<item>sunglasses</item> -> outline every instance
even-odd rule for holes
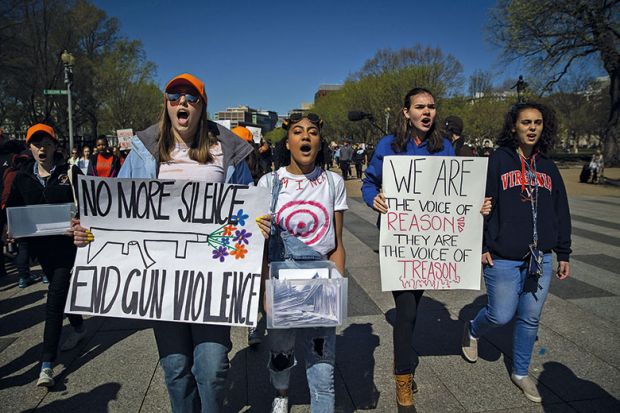
[[[186,101],[191,104],[195,104],[196,103],[200,100],[200,96],[196,96],[191,94],[185,93],[171,93],[165,92],[166,99],[171,102],[175,102],[179,101],[182,96],[185,96]]]
[[[283,122],[283,127],[286,131],[291,125],[301,121],[303,118],[307,118],[311,123],[316,124],[320,129],[323,123],[319,115],[311,112],[305,113],[295,112],[290,115],[288,119]]]

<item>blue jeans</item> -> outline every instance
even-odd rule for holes
[[[163,370],[173,412],[178,413],[194,412],[217,413],[221,411],[225,390],[227,372],[230,366],[228,354],[232,347],[230,339],[230,327],[226,326],[180,323],[172,322],[157,322],[154,331]]]
[[[543,275],[537,280],[527,275],[527,264],[521,260],[494,259],[494,267],[487,266],[484,270],[484,278],[487,289],[488,303],[486,307],[481,309],[470,325],[470,332],[473,337],[479,338],[492,328],[509,323],[516,314],[516,319],[513,336],[513,374],[525,376],[528,372],[534,344],[536,340],[541,313],[548,292],[552,274],[552,258],[550,253],[544,255],[543,266]]]
[[[289,386],[290,371],[297,363],[294,354],[296,336],[301,336],[304,341],[304,349],[306,365],[306,374],[311,396],[311,413],[327,413],[334,412],[335,408],[334,370],[335,358],[335,347],[336,341],[335,328],[327,328],[274,329],[269,329],[270,359],[268,364],[271,381],[276,390],[287,390]]]

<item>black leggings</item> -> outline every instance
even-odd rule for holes
[[[396,318],[393,331],[394,359],[394,374],[405,374],[414,373],[419,362],[417,354],[413,348],[413,336],[417,315],[417,309],[422,297],[424,290],[408,290],[404,291],[392,291],[396,307]]]
[[[37,256],[44,272],[50,280],[47,297],[46,310],[46,317],[43,338],[43,347],[41,361],[46,362],[52,362],[56,359],[62,327],[65,303],[67,298],[70,282],[71,270],[75,258],[76,250],[72,238],[65,236],[48,236],[50,237],[30,238],[28,240],[30,250]],[[80,327],[83,322],[82,315],[67,314],[70,324],[74,327]]]

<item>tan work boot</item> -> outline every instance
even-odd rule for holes
[[[409,374],[400,374],[402,375],[395,374],[394,376],[396,384],[396,390],[397,402],[399,406],[407,407],[415,405],[414,404],[412,388],[413,376],[410,372]]]

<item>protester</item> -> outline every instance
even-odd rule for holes
[[[256,144],[254,144],[252,132],[247,128],[243,126],[237,126],[230,130],[240,138],[251,145],[253,150],[246,158],[246,162],[252,176],[253,183],[256,184],[258,181],[267,171],[263,166],[259,149]],[[256,327],[249,327],[247,341],[249,346],[254,347],[262,342],[262,335],[261,331],[264,331],[265,320],[263,316]],[[263,313],[262,305],[264,290],[265,289],[261,288],[259,304],[259,313]]]
[[[92,176],[107,177],[116,177],[120,169],[120,163],[118,157],[113,154],[108,144],[107,136],[101,135],[96,142],[96,146],[97,152],[91,156],[88,171],[88,175]]]
[[[165,104],[158,123],[132,137],[132,148],[119,174],[121,178],[179,179],[248,185],[253,181],[245,160],[252,151],[252,147],[225,128],[207,119],[207,96],[203,81],[190,74],[182,74],[167,82],[164,96]],[[153,328],[173,412],[191,412],[216,413],[221,411],[229,363],[228,354],[232,347],[229,326],[182,323],[158,321]],[[94,239],[92,233],[79,225],[77,219],[74,223],[75,242],[79,246],[85,246]],[[263,227],[268,226],[270,218],[267,214],[264,218]]]
[[[340,167],[340,149],[341,149],[339,145],[336,145],[334,151],[334,157],[335,165],[336,167]]]
[[[130,150],[125,148],[121,148],[119,151],[119,161],[121,168],[124,163],[128,155]]]
[[[74,193],[79,169],[68,164],[56,152],[58,141],[52,128],[44,124],[37,124],[28,129],[26,142],[34,158],[19,171],[13,180],[9,197],[7,201],[7,207],[47,204],[75,203]],[[70,234],[64,235],[33,237],[27,239],[31,254],[37,257],[50,282],[47,298],[41,369],[37,386],[52,387],[55,382],[53,376],[53,363],[56,359],[61,332],[65,302],[67,297],[71,272],[76,252]],[[81,315],[68,315],[72,329],[61,349],[66,350],[73,348],[83,339],[86,333]]]
[[[486,157],[490,157],[494,152],[493,144],[491,140],[489,139],[484,139],[482,148],[481,149],[480,147],[478,152],[480,156]]]
[[[262,177],[257,186],[269,188],[272,193],[272,213],[274,217],[272,236],[267,253],[269,257],[280,256],[279,231],[295,228],[290,237],[280,237],[282,241],[302,255],[319,255],[333,262],[341,274],[345,273],[345,252],[342,240],[343,213],[347,208],[344,180],[333,172],[323,170],[325,142],[321,138],[321,120],[318,115],[311,113],[294,113],[282,124],[288,135],[278,144],[278,149],[287,155],[288,161],[278,170]],[[311,398],[311,413],[334,413],[335,405],[334,372],[336,337],[334,328],[301,328],[297,329],[269,329],[270,354],[269,367],[271,382],[278,393],[272,403],[272,413],[288,413],[288,392],[291,369],[297,364],[294,352],[296,338],[302,339],[305,352],[306,372]],[[295,208],[288,208],[292,204],[320,205],[326,213],[317,215],[313,221],[308,222],[299,217]],[[293,248],[290,243],[297,244]]]
[[[23,289],[40,280],[45,284],[49,284],[49,279],[45,273],[40,276],[30,273],[30,257],[31,257],[28,238],[20,238],[20,239],[10,241],[16,248],[13,262],[16,268],[18,276],[18,287]],[[10,160],[8,168],[3,172],[3,180],[2,207],[5,208],[9,200],[14,181],[18,173],[28,165],[34,163],[32,153],[29,149],[26,149],[13,155]],[[16,150],[23,149],[21,144],[17,146]],[[61,154],[55,155],[62,158]]]
[[[91,151],[89,146],[85,145],[82,149],[82,155],[79,160],[78,160],[76,165],[78,166],[84,175],[87,175],[90,162]]]
[[[364,148],[361,144],[354,148],[353,161],[355,165],[357,179],[361,180],[362,178],[363,166],[365,162],[366,157],[366,153]]]
[[[254,143],[252,132],[244,126],[237,126],[230,130],[240,138],[252,146],[252,152],[247,156],[246,161],[254,183],[255,185],[258,181],[266,172],[261,162],[259,150]],[[256,330],[253,328],[249,328],[250,334],[248,341],[250,345],[259,344],[260,340],[260,336],[256,336]]]
[[[367,168],[362,187],[362,196],[367,205],[381,213],[387,213],[388,209],[385,198],[381,190],[383,179],[383,160],[385,156],[395,155],[454,156],[454,151],[450,141],[441,137],[436,124],[436,110],[435,99],[429,90],[416,87],[405,95],[403,107],[399,112],[394,134],[383,137],[376,146],[373,156]],[[397,391],[397,403],[399,407],[414,410],[413,393],[417,392],[417,385],[414,379],[415,370],[419,362],[418,357],[412,346],[413,336],[417,315],[417,309],[423,294],[423,290],[392,291],[396,308],[396,317],[393,332],[394,358],[394,375]],[[489,212],[490,200],[486,200],[480,212]]]
[[[444,133],[447,139],[451,141],[456,156],[475,156],[475,151],[470,145],[466,143],[464,138],[462,135],[464,125],[462,119],[456,116],[448,116],[444,122]]]
[[[6,140],[3,129],[0,127],[0,193],[5,193],[5,172],[14,167],[14,157],[25,150],[23,144],[16,140]],[[3,196],[2,203],[2,210],[0,214],[0,230],[3,235],[6,222],[6,217],[4,209],[6,200],[10,189],[10,184],[8,181],[6,191],[7,195]],[[5,276],[6,274],[4,253],[0,249],[0,277]],[[5,246],[14,245],[14,243],[7,243],[5,237],[3,236],[0,246],[3,250]],[[22,284],[25,288],[27,284],[25,279],[23,284],[20,281],[20,287]]]
[[[600,150],[599,149],[593,156],[589,165],[590,170],[592,178],[591,183],[600,183],[602,180],[602,174],[604,163],[604,159],[602,154]]]
[[[79,152],[77,147],[73,147],[75,148],[72,148],[70,156],[67,162],[72,166],[75,166],[79,160]]]
[[[536,103],[518,103],[505,116],[504,124],[498,143],[500,147],[489,160],[486,194],[494,199],[494,208],[485,221],[484,244],[482,258],[488,303],[473,319],[465,324],[462,341],[462,353],[469,362],[476,362],[478,357],[477,348],[478,340],[492,328],[506,324],[516,315],[516,320],[513,333],[512,370],[511,379],[530,401],[538,402],[542,400],[534,382],[527,374],[534,344],[536,340],[541,312],[547,296],[552,276],[552,250],[556,253],[558,262],[557,277],[562,280],[570,275],[569,257],[571,250],[571,223],[566,191],[562,178],[555,164],[545,153],[553,146],[557,129],[555,114],[546,106]]]
[[[353,158],[353,149],[351,146],[349,141],[345,139],[341,148],[340,147],[339,160],[340,164],[339,165],[342,172],[343,179],[346,181],[351,173],[350,168],[350,164]]]
[[[263,139],[261,139],[259,151],[261,162],[262,167],[265,172],[271,172],[272,170],[273,156],[271,147],[267,141]]]

